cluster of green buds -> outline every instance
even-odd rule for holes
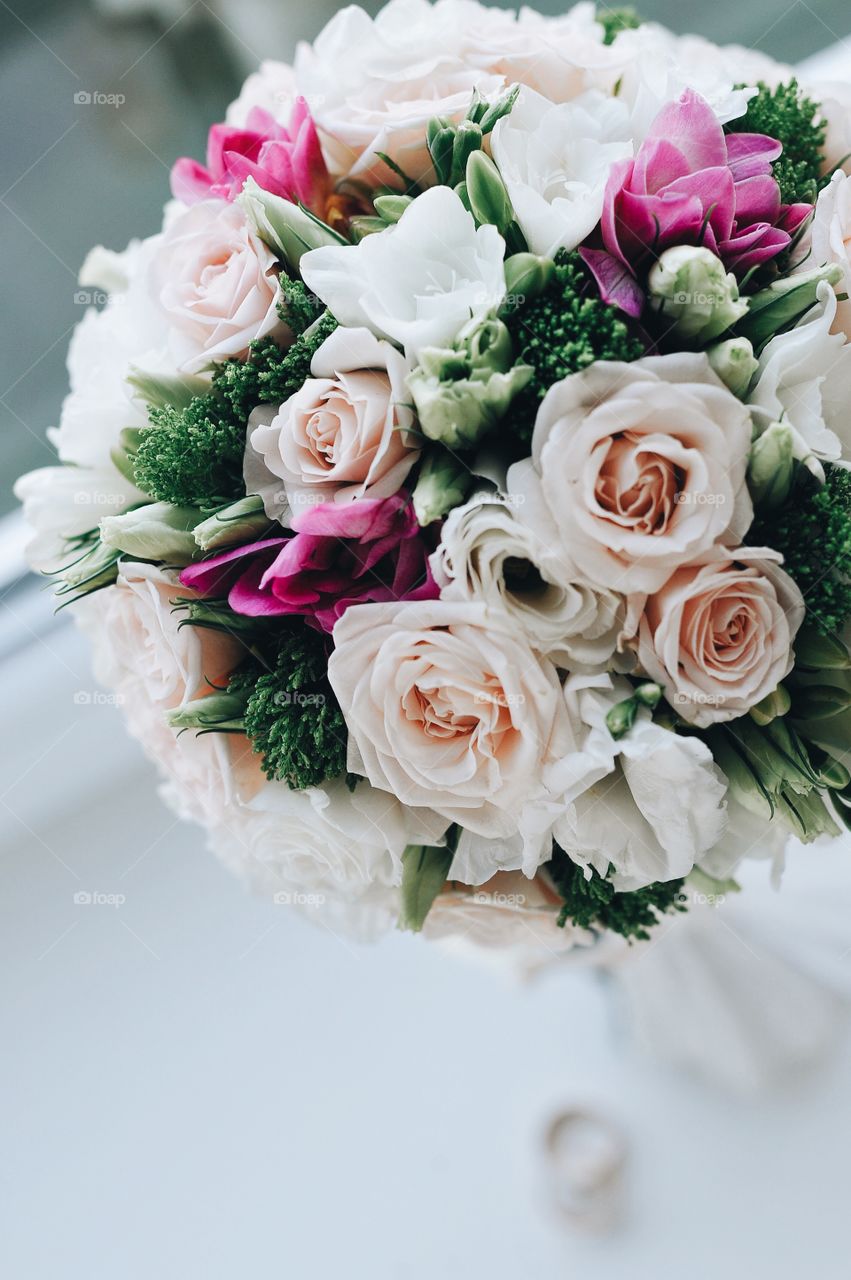
[[[492,316],[482,320],[473,318],[461,331],[452,348],[426,348],[420,353],[418,365],[408,378],[408,384],[423,434],[431,440],[442,443],[451,449],[466,449],[472,446],[504,416],[513,397],[526,386],[534,372],[526,365],[515,365],[512,340],[504,322]]]
[[[646,682],[637,686],[631,696],[615,704],[606,715],[606,725],[612,737],[617,740],[625,736],[633,727],[640,708],[645,707],[654,712],[662,698],[663,690],[661,686],[653,682]]]
[[[466,116],[460,123],[444,117],[433,117],[427,127],[427,144],[438,184],[456,187],[466,179],[468,161],[473,152],[481,150],[485,139],[502,117],[510,113],[516,101],[520,86],[516,84],[491,104],[476,90]]]

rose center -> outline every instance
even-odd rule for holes
[[[684,488],[685,478],[684,471],[667,457],[642,447],[641,439],[629,431],[613,438],[597,477],[595,495],[598,504],[610,520],[647,536],[665,533]]]

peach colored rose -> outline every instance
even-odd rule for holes
[[[426,806],[475,833],[496,837],[516,834],[524,806],[543,796],[543,771],[578,747],[554,666],[536,655],[518,635],[480,604],[437,601],[363,605],[350,608],[334,628],[335,649],[329,661],[329,678],[349,727],[349,768],[410,806]]]
[[[680,568],[647,602],[638,633],[638,659],[645,672],[664,687],[667,699],[682,718],[700,727],[739,717],[771,692],[789,673],[794,663],[793,640],[804,618],[804,600],[792,579],[777,566],[781,556],[767,548],[727,550],[717,548],[700,564]]]
[[[252,340],[275,333],[288,334],[276,311],[278,288],[274,256],[246,224],[244,212],[238,205],[213,200],[202,201],[176,216],[165,232],[151,267],[150,284],[170,322],[172,351],[182,371],[197,373],[212,362],[245,356]]]
[[[179,625],[184,615],[174,611],[173,601],[195,595],[181,586],[175,574],[148,563],[127,563],[121,568],[115,585],[80,603],[74,612],[94,643],[96,678],[114,690],[131,731],[163,774],[163,790],[168,803],[180,814],[209,826],[222,819],[227,801],[251,796],[262,781],[262,773],[247,738],[237,735],[175,733],[166,722],[165,712],[204,696],[213,684],[220,687],[245,653],[240,643],[221,631]]]
[[[713,373],[705,356],[684,353],[643,359],[631,364],[604,361],[551,387],[541,406],[534,429],[531,458],[510,468],[507,485],[518,501],[519,519],[542,503],[557,529],[559,555],[594,586],[640,593],[658,590],[674,570],[722,540],[737,544],[753,519],[745,477],[752,430],[748,411]]]
[[[285,519],[310,504],[390,497],[398,492],[420,452],[406,443],[406,429],[413,427],[414,420],[405,383],[408,365],[401,353],[389,343],[378,339],[366,329],[337,328],[315,353],[311,365],[311,378],[269,418],[270,409],[262,409],[253,420],[246,457],[246,483],[250,491],[261,493],[269,517]]]

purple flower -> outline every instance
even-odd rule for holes
[[[240,192],[246,179],[252,176],[261,188],[295,203],[302,203],[323,218],[330,189],[330,181],[313,120],[305,100],[299,97],[295,102],[288,127],[279,124],[270,113],[259,107],[251,109],[244,128],[218,124],[212,127],[208,136],[207,167],[188,157],[180,158],[171,169],[171,185],[174,196],[189,205],[214,196],[232,202]]]
[[[317,628],[329,632],[351,603],[434,599],[440,595],[428,565],[428,552],[407,497],[396,495],[386,499],[360,499],[344,504],[326,503],[312,507],[292,520],[295,533],[253,543],[221,554],[184,569],[179,580],[204,596],[226,596],[234,613],[252,616],[301,615]]]
[[[596,278],[603,298],[637,318],[643,310],[645,294],[639,277],[665,248],[683,244],[701,244],[717,254],[729,270],[740,276],[774,257],[789,245],[793,235],[813,209],[807,204],[783,206],[771,164],[782,152],[782,144],[762,134],[725,134],[707,101],[689,89],[658,113],[650,132],[634,158],[617,162],[612,168],[606,187],[600,232],[604,248],[582,248],[581,254]]]

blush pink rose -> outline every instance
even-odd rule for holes
[[[278,283],[274,256],[248,226],[240,206],[207,199],[189,208],[170,223],[151,266],[150,284],[171,325],[170,341],[179,367],[186,372],[198,372],[214,361],[246,356],[251,341],[269,335],[290,336],[277,313]]]
[[[514,628],[506,626],[482,604],[440,601],[403,604],[365,604],[349,609],[335,627],[328,675],[349,727],[349,768],[408,805],[428,808],[478,834],[491,837],[516,835],[524,807],[542,797],[545,769],[578,748],[556,669],[547,659],[536,656]]]
[[[803,597],[794,582],[776,563],[781,557],[769,549],[716,549],[703,563],[681,568],[647,601],[638,631],[638,661],[649,676],[665,687],[666,697],[681,717],[701,728],[741,716],[768,694],[789,674],[794,662],[793,641],[805,615]]]
[[[261,494],[268,515],[285,523],[305,506],[330,502],[343,503],[364,498],[385,498],[397,494],[421,451],[408,444],[407,432],[415,425],[405,381],[409,366],[399,350],[364,329],[339,328],[334,331],[313,356],[310,379],[274,413],[266,407],[256,412],[246,451],[245,471],[247,491]]]
[[[704,355],[680,353],[661,357],[649,357],[633,363],[601,362],[553,386],[543,401],[534,428],[531,458],[510,468],[507,483],[518,500],[518,519],[544,506],[560,540],[551,550],[561,558],[566,572],[572,564],[595,587],[633,593],[656,591],[679,565],[691,561],[718,542],[739,543],[753,519],[745,478],[751,438],[750,413],[714,375]]]

